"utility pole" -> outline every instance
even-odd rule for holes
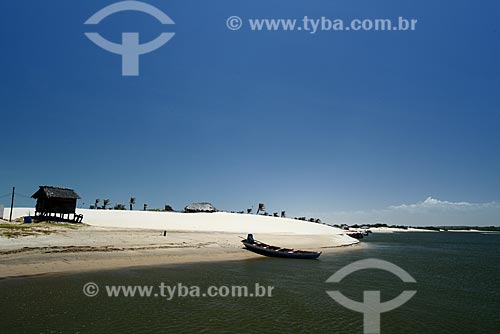
[[[11,204],[10,213],[9,222],[12,222],[12,216],[14,204],[15,191],[15,187],[13,187],[12,192]]]

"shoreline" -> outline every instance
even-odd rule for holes
[[[407,233],[416,232],[431,233],[438,232],[440,231],[433,230],[414,228],[410,227],[407,229],[398,228],[390,227],[374,227],[369,229],[374,233]]]
[[[205,252],[197,254],[191,254],[187,257],[165,253],[160,253],[150,252],[144,253],[140,256],[128,254],[119,254],[124,257],[117,256],[107,260],[97,260],[97,256],[71,263],[74,268],[68,268],[68,258],[64,259],[60,258],[54,262],[46,266],[39,263],[34,266],[27,264],[16,266],[12,266],[0,275],[0,281],[5,280],[21,279],[28,278],[79,274],[86,273],[127,269],[135,269],[165,266],[187,265],[200,263],[215,262],[226,262],[248,260],[264,260],[268,258],[248,251],[242,248],[241,254],[208,254]],[[352,244],[349,245],[338,246],[320,250],[325,254],[331,254],[338,251],[347,250],[352,247],[365,247],[365,245],[359,244]],[[50,269],[50,271],[43,269],[44,268]]]
[[[360,242],[348,236],[340,229],[327,225],[286,218],[257,215],[222,212],[208,213],[195,213],[77,209],[77,213],[84,215],[83,224],[65,224],[49,222],[26,224],[21,223],[23,216],[30,215],[34,212],[34,208],[14,208],[13,215],[19,222],[12,224],[6,222],[0,226],[0,277],[32,275],[50,273],[100,270],[147,265],[156,265],[257,258],[261,256],[244,250],[240,240],[249,233],[253,233],[256,239],[275,245],[296,249],[329,251],[338,247]],[[4,210],[4,218],[11,211]]]
[[[165,237],[162,230],[147,229],[109,228],[83,225],[76,229],[69,229],[62,226],[55,226],[46,227],[34,224],[37,230],[45,229],[45,233],[14,238],[0,238],[0,279],[50,274],[75,273],[136,267],[162,265],[185,264],[203,262],[257,259],[263,256],[245,250],[240,242],[242,233],[169,231]],[[286,247],[307,250],[319,250],[325,253],[335,252],[348,246],[357,245],[358,241],[341,234],[321,235],[310,235],[275,233],[259,233],[257,237],[264,241]]]

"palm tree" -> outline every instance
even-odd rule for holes
[[[95,202],[94,208],[97,209],[98,209],[98,204],[100,201],[100,199],[96,199]]]
[[[262,203],[259,203],[258,209],[256,213],[257,215],[261,212],[265,212],[264,213],[266,212],[265,207],[266,206]]]
[[[110,201],[109,199],[104,199],[103,202],[103,209],[107,209],[105,208],[109,205]]]
[[[131,197],[129,202],[130,210],[133,210],[133,206],[135,203],[135,198],[133,197]]]

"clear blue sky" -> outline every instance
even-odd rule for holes
[[[500,4],[497,0],[470,1],[385,1],[263,1],[215,1],[147,0],[173,18],[175,26],[164,26],[146,14],[127,12],[112,15],[94,28],[83,24],[93,13],[114,1],[20,0],[0,2],[1,70],[0,92],[1,130],[0,196],[15,185],[21,194],[31,195],[40,184],[74,187],[88,207],[96,198],[109,198],[114,203],[127,203],[130,196],[135,196],[139,206],[160,207],[167,203],[178,209],[193,201],[210,201],[220,209],[241,210],[264,201],[271,211],[285,210],[292,214],[308,213],[322,217],[338,211],[372,210],[405,203],[419,203],[430,197],[452,202],[497,203],[500,199]],[[248,18],[280,18],[325,17],[346,19],[407,17],[419,19],[416,32],[275,32],[229,31],[225,20],[232,15]],[[108,39],[119,42],[122,32],[138,31],[142,42],[152,40],[162,31],[174,31],[176,37],[154,52],[140,57],[140,77],[121,77],[121,57],[102,50],[83,36],[88,30],[96,30]],[[18,197],[18,205],[32,205],[33,201]]]

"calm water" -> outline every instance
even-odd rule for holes
[[[362,314],[347,310],[334,302],[324,291],[337,289],[351,298],[362,301],[362,290],[382,290],[382,301],[394,298],[403,290],[417,289],[417,295],[405,305],[382,316],[382,333],[465,333],[500,333],[500,234],[491,235],[468,233],[403,233],[373,235],[366,239],[364,248],[343,250],[334,254],[325,254],[317,261],[263,258],[241,261],[170,266],[21,279],[0,280],[0,321],[2,332],[7,333],[125,332],[142,333],[165,332],[201,332],[205,333],[260,332],[363,333]],[[172,285],[179,283],[204,287],[212,285],[246,285],[252,287],[256,284],[275,286],[272,298],[177,298],[170,301],[159,298],[109,298],[100,293],[97,297],[89,298],[83,295],[81,286],[90,280],[100,285],[157,285],[161,282]],[[394,275],[378,270],[363,270],[349,276],[338,285],[324,283],[327,278],[340,268],[354,261],[366,258],[378,258],[393,262],[408,271],[417,281],[416,285],[403,283]]]

